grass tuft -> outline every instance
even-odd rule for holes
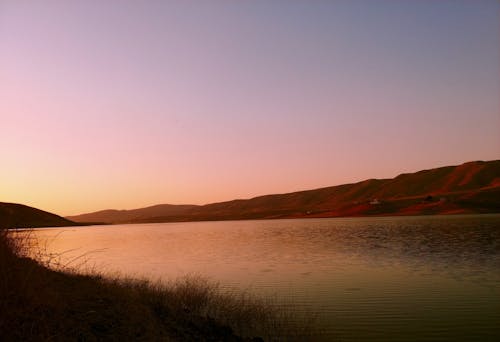
[[[94,271],[85,275],[77,271],[82,260],[76,260],[71,264],[62,264],[60,256],[47,253],[29,231],[14,231],[0,230],[0,341],[117,341],[121,340],[156,341],[306,341],[315,340],[309,317],[298,318],[291,309],[277,305],[276,299],[255,297],[245,292],[223,290],[220,285],[198,276],[191,276],[165,283],[100,274]]]

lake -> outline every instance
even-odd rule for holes
[[[457,215],[443,216],[353,218],[272,220],[143,224],[36,229],[35,233],[46,245],[48,252],[62,253],[62,261],[77,265],[83,261],[89,266],[101,271],[155,279],[170,279],[189,274],[200,274],[231,288],[239,288],[261,295],[275,295],[286,303],[292,302],[298,311],[314,313],[317,326],[328,339],[344,341],[457,341],[500,341],[500,215]]]

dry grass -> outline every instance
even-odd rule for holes
[[[278,306],[275,299],[260,299],[243,292],[222,290],[220,286],[200,277],[193,276],[166,283],[106,276],[94,272],[90,274],[78,274],[77,269],[82,260],[78,259],[71,264],[61,264],[59,256],[46,253],[31,234],[0,230],[0,341],[116,341],[121,340],[166,341],[258,341],[262,339],[266,341],[315,341],[308,316],[298,319],[290,309]],[[35,256],[37,262],[27,256]]]

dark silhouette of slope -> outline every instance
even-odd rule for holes
[[[66,226],[81,225],[59,216],[42,210],[20,204],[0,202],[0,228],[23,228],[46,227],[55,227]]]
[[[97,212],[66,217],[69,219],[76,222],[92,222],[115,223],[127,223],[136,220],[147,219],[151,217],[180,215],[185,214],[188,210],[197,207],[196,205],[179,205],[162,204],[144,208],[129,210],[116,210],[112,209],[99,211]]]
[[[198,206],[182,206],[176,213],[172,210],[168,213],[156,215],[143,214],[139,217],[128,216],[127,218],[107,222],[159,222],[213,220],[319,217],[386,215],[407,215],[500,212],[500,160],[486,162],[480,161],[469,162],[458,166],[449,166],[400,175],[392,179],[371,179],[355,183],[283,194],[266,195],[244,200],[235,200]],[[70,217],[76,221],[82,220],[87,221],[102,221],[101,216],[92,216],[103,212],[99,212],[82,216]]]

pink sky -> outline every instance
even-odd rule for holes
[[[491,160],[500,158],[500,38],[499,21],[500,5],[497,1],[451,1],[377,2],[365,1],[327,2],[263,1],[241,2],[214,1],[192,2],[83,1],[70,3],[62,1],[30,2],[11,0],[0,3],[0,201],[22,203],[64,215],[75,214],[109,208],[128,209],[162,203],[197,204],[322,187],[371,178],[391,178],[401,173],[476,160]]]

